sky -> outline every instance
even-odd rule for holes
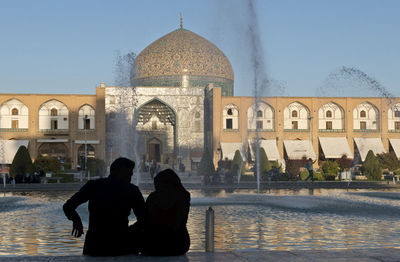
[[[151,0],[145,1],[123,0],[0,0],[0,93],[94,94],[96,86],[103,82],[112,86],[116,80],[116,62],[118,54],[132,52],[139,53],[149,44],[179,27],[179,12],[183,17],[183,27],[204,37],[221,49],[230,60],[235,74],[235,96],[252,96],[254,91],[254,72],[250,28],[256,24],[253,31],[256,35],[259,51],[257,58],[263,65],[260,77],[268,79],[268,85],[263,95],[304,96],[382,96],[382,90],[394,96],[400,96],[400,33],[400,1],[396,0],[204,0]],[[359,74],[353,75],[343,74],[343,68],[352,68]],[[255,13],[249,12],[248,2],[253,2]]]

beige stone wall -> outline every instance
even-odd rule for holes
[[[93,145],[95,149],[97,158],[104,159],[105,155],[105,121],[104,98],[104,88],[97,86],[95,95],[53,94],[0,94],[0,105],[11,99],[18,99],[28,107],[29,113],[28,119],[29,125],[26,131],[19,131],[7,129],[0,130],[0,139],[6,140],[10,139],[29,140],[29,144],[28,149],[33,160],[38,156],[38,149],[42,143],[36,141],[39,139],[69,139],[64,144],[68,149],[68,156],[71,160],[72,167],[76,167],[77,157],[77,153],[79,145],[74,143],[75,140],[84,140],[84,130],[78,130],[78,112],[80,107],[86,104],[92,106],[95,110],[95,120],[96,122],[94,130],[87,130],[87,140],[100,140],[99,144]],[[69,113],[69,128],[67,132],[49,131],[39,131],[39,109],[42,104],[53,99],[57,100],[63,103],[68,107]]]
[[[277,140],[278,149],[282,159],[284,156],[284,149],[283,140],[291,140],[295,139],[308,140],[312,140],[314,150],[319,158],[319,144],[318,137],[346,137],[353,155],[354,153],[354,137],[376,138],[380,137],[387,152],[389,151],[389,138],[400,138],[400,132],[388,132],[388,111],[392,106],[400,101],[400,98],[395,98],[389,99],[385,98],[357,97],[263,97],[260,100],[270,105],[274,111],[274,131],[269,131],[259,132],[259,137],[265,139],[273,139]],[[217,148],[219,148],[221,142],[241,142],[246,146],[249,138],[255,138],[257,133],[248,130],[247,110],[254,104],[254,97],[227,97],[221,96],[221,90],[215,87],[212,91],[213,110],[212,114],[213,130],[213,139],[212,144],[213,154],[215,165],[218,161]],[[344,109],[344,132],[319,132],[319,125],[318,112],[321,106],[332,101]],[[310,130],[294,130],[292,131],[284,130],[283,122],[284,118],[283,113],[286,106],[293,102],[298,102],[304,105],[309,109],[311,118]],[[368,102],[375,106],[379,111],[379,130],[373,131],[373,130],[361,132],[353,130],[353,111],[361,102]],[[223,130],[223,108],[229,104],[235,104],[239,109],[239,130]]]

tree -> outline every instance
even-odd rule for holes
[[[263,179],[264,180],[266,180],[266,176],[268,171],[271,170],[271,165],[269,161],[265,151],[264,148],[260,147],[259,155],[259,159],[260,175]],[[255,167],[256,172],[257,171],[256,168],[258,167]],[[256,176],[256,173],[255,174]]]
[[[322,169],[325,180],[335,180],[335,178],[336,176],[339,171],[339,165],[337,162],[333,161],[324,161],[322,164]]]
[[[288,178],[292,180],[297,179],[300,172],[300,168],[305,167],[307,163],[307,160],[304,156],[301,160],[293,159],[287,159],[286,162],[286,171]]]
[[[381,168],[378,160],[374,154],[372,150],[369,150],[365,160],[362,165],[363,172],[364,174],[368,179],[369,180],[381,180],[382,172],[382,168]]]
[[[235,175],[239,176],[239,172],[242,174],[240,175],[244,174],[245,168],[244,169],[243,159],[240,151],[238,150],[236,150],[235,153],[232,163],[231,168],[231,172],[234,177]]]
[[[395,170],[400,169],[400,162],[394,152],[391,152],[387,153],[377,154],[377,158],[382,168],[387,169],[390,171],[394,171]]]
[[[59,159],[55,157],[43,156],[39,155],[35,160],[33,166],[34,164],[34,167],[35,171],[40,172],[38,171],[42,170],[46,173],[50,172],[51,171],[55,173],[59,173],[61,170],[61,164]]]
[[[207,183],[209,182],[211,177],[213,176],[215,172],[215,168],[211,155],[208,150],[204,150],[203,154],[198,167],[197,174],[199,175],[203,175],[205,183]]]
[[[33,167],[32,160],[29,153],[28,149],[24,146],[20,146],[15,155],[11,165],[10,168],[9,172],[10,176],[15,178],[17,182],[22,181],[26,174],[32,175],[33,171]]]
[[[339,165],[340,171],[343,171],[347,169],[351,168],[353,160],[348,158],[347,159],[347,155],[342,155],[342,157],[341,158],[336,160],[336,161]]]

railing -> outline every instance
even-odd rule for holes
[[[26,132],[29,130],[26,128],[0,128],[0,132]]]
[[[38,131],[42,133],[51,133],[53,134],[56,133],[54,134],[63,133],[61,134],[65,133],[69,133],[71,131],[68,129],[39,129]]]
[[[284,129],[284,132],[310,132],[310,129]]]
[[[319,129],[319,132],[323,133],[327,132],[326,133],[330,132],[335,133],[344,133],[345,131],[345,129]]]
[[[241,130],[237,129],[228,129],[224,128],[223,131],[226,132],[238,132]]]
[[[390,133],[400,133],[400,129],[392,129],[387,131]]]
[[[362,133],[375,133],[380,132],[380,129],[353,129],[353,132]]]
[[[248,129],[249,132],[275,132],[275,130],[273,129]]]

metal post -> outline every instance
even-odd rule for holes
[[[85,145],[85,160],[84,162],[85,167],[84,169],[86,173],[87,167],[87,136],[86,125],[86,121],[88,118],[88,117],[86,114],[84,117],[83,129],[84,128]],[[90,180],[89,171],[88,173],[88,181]]]
[[[207,252],[214,252],[214,211],[211,206],[210,206],[208,210],[206,212],[206,222],[205,235],[206,233],[205,239],[206,237],[205,250]]]

